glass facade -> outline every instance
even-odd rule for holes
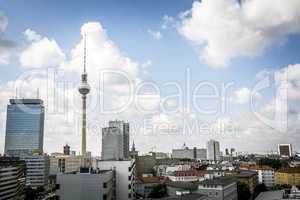
[[[7,106],[6,136],[5,139],[5,154],[12,156],[20,156],[29,155],[33,153],[43,153],[43,141],[44,119],[44,110],[43,101],[39,99],[10,99],[10,105]]]

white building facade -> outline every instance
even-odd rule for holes
[[[134,194],[134,187],[135,167],[135,160],[115,161],[110,161],[98,160],[97,163],[97,167],[101,170],[114,170],[115,172],[116,188],[116,200],[128,200],[135,199]]]

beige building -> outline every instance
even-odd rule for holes
[[[281,185],[287,184],[290,185],[300,185],[300,169],[299,167],[297,168],[289,168],[281,169],[277,171],[276,170],[275,176],[276,184]]]
[[[79,171],[81,164],[82,160],[82,156],[70,155],[66,155],[58,153],[54,153],[56,154],[51,154],[50,159],[50,175],[54,175],[60,173],[64,173],[75,172]]]

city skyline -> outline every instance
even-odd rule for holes
[[[101,155],[102,130],[110,120],[122,120],[130,122],[130,141],[135,141],[136,150],[146,152],[153,150],[167,152],[180,147],[185,143],[190,147],[202,148],[210,138],[219,141],[221,149],[234,148],[238,151],[257,152],[277,151],[278,144],[292,144],[294,150],[299,151],[300,112],[300,56],[300,15],[296,8],[300,8],[300,2],[296,0],[273,3],[268,0],[263,3],[257,0],[249,1],[219,0],[183,1],[174,4],[170,1],[156,1],[155,3],[135,1],[135,6],[124,1],[91,1],[84,4],[70,1],[63,1],[58,8],[50,1],[43,4],[39,1],[23,2],[11,1],[2,3],[0,10],[0,98],[1,125],[0,136],[0,154],[4,150],[6,114],[6,108],[10,98],[34,98],[38,95],[44,101],[45,111],[44,152],[48,153],[61,151],[63,145],[68,144],[79,153],[82,118],[81,113],[81,100],[77,90],[83,66],[83,48],[86,35],[87,52],[86,67],[91,88],[87,102],[87,151],[91,151],[94,155]],[[30,7],[34,7],[39,12],[25,13]],[[22,14],[22,18],[13,18],[18,12]],[[210,24],[211,17],[215,23]]]

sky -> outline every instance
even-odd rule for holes
[[[6,114],[6,107],[10,98],[34,98],[38,96],[44,100],[46,112],[44,140],[44,151],[48,153],[61,151],[64,144],[68,143],[72,150],[79,151],[81,99],[77,90],[83,68],[83,52],[84,34],[86,38],[88,80],[92,90],[88,96],[88,120],[87,149],[96,156],[101,154],[101,129],[108,125],[108,121],[118,119],[130,122],[130,143],[134,140],[136,148],[141,152],[156,151],[170,152],[174,148],[180,148],[185,144],[190,147],[204,148],[209,138],[220,141],[221,149],[234,148],[239,152],[252,152],[265,153],[277,150],[277,143],[291,143],[295,152],[300,150],[300,129],[300,54],[300,2],[296,0],[283,1],[279,0],[204,0],[200,1],[182,0],[153,0],[149,1],[131,0],[74,1],[68,0],[37,1],[0,0],[0,152],[4,150]]]

